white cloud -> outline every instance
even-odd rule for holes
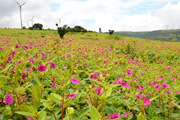
[[[62,17],[61,25],[68,24],[69,26],[80,25],[88,29],[98,31],[99,27],[101,27],[103,31],[108,31],[109,29],[113,29],[116,31],[120,31],[124,30],[129,31],[142,31],[162,29],[171,28],[180,28],[180,3],[176,0],[155,0],[157,1],[151,0],[89,0],[85,1],[79,0],[29,0],[27,4],[22,7],[23,23],[27,27],[27,21],[31,19],[34,15],[34,21],[38,22],[43,24],[45,28],[56,28],[55,23],[58,23],[58,18]],[[0,23],[0,27],[8,27],[6,26],[15,27],[20,27],[19,10],[18,6],[16,4],[13,0],[0,0],[0,17],[1,15]],[[52,5],[57,5],[57,11],[55,7],[52,11]],[[25,2],[25,0],[17,0],[21,3]],[[28,22],[28,25],[31,25],[31,22]]]

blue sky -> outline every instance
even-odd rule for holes
[[[180,0],[32,0],[28,1],[26,5],[22,7],[23,22],[24,26],[28,27],[31,25],[30,18],[34,17],[35,22],[43,23],[45,28],[56,28],[55,23],[59,23],[57,18],[61,18],[61,25],[67,24],[68,26],[72,27],[76,25],[80,25],[85,27],[90,30],[97,31],[102,27],[102,31],[108,31],[109,29],[113,29],[116,31],[149,31],[161,29],[175,29],[180,28]],[[17,5],[11,0],[0,0],[0,13],[1,17],[0,22],[0,28],[7,27],[20,27],[19,13],[19,9]],[[22,3],[28,0],[16,0]]]

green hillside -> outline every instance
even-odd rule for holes
[[[158,40],[165,41],[173,41],[180,42],[180,30],[178,29],[176,30],[161,30],[146,32],[115,32],[115,34],[121,34],[123,36],[134,37],[146,39]]]

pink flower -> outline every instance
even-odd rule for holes
[[[64,64],[63,69],[66,69],[68,67],[65,65]]]
[[[123,83],[122,79],[124,78],[119,78],[113,83],[116,84],[122,84]]]
[[[119,63],[117,62],[113,63],[116,65]]]
[[[41,63],[38,68],[39,71],[41,72],[46,70],[46,66],[43,66],[42,63]]]
[[[127,69],[126,71],[127,75],[132,75],[132,74],[131,70]]]
[[[165,93],[170,94],[172,94],[168,91],[165,91]]]
[[[178,91],[176,91],[176,94],[180,94],[180,92]]]
[[[140,99],[140,96],[137,94],[134,95],[139,99]]]
[[[10,92],[9,94],[8,92],[5,96],[7,97],[3,99],[3,102],[6,104],[11,104],[14,100],[11,96]]]
[[[76,79],[75,80],[73,75],[72,77],[70,77],[71,82],[74,84],[76,84],[80,82]]]
[[[0,50],[3,50],[2,46],[1,48],[0,46]]]
[[[11,55],[14,56],[16,53],[14,50]]]
[[[131,113],[130,111],[129,115],[133,115],[132,111]]]
[[[154,86],[155,90],[159,90],[159,85],[156,85]]]
[[[50,61],[48,62],[46,63],[50,65],[52,64],[52,61]]]
[[[52,81],[53,84],[51,86],[52,88],[56,87],[55,83],[56,82]]]
[[[116,119],[121,117],[116,113],[114,113],[112,114],[108,116],[107,115],[107,119]]]
[[[45,53],[41,52],[41,55],[43,56],[47,55]]]
[[[122,75],[122,73],[119,74]]]
[[[74,98],[76,94],[74,93],[71,95],[69,92],[67,96],[72,99]]]
[[[127,113],[125,111],[122,115],[122,116],[127,117]]]
[[[129,90],[130,86],[123,82],[122,85],[124,87],[128,88]]]
[[[14,75],[15,74],[14,69],[11,69],[11,71]]]
[[[100,95],[102,87],[101,89],[101,87],[97,87],[99,88],[95,89],[95,92],[99,95]]]
[[[152,102],[146,98],[148,97],[145,97],[145,100],[143,102],[144,105],[148,105]]]
[[[17,44],[16,43],[15,48],[19,48],[19,45]]]
[[[27,120],[34,120],[30,117],[27,117]]]
[[[87,66],[87,63],[86,62],[82,63],[86,66]]]
[[[171,66],[167,66],[165,67],[169,70],[173,70],[169,67]]]
[[[25,79],[26,75],[25,73],[22,73],[22,79]]]
[[[34,58],[38,58],[38,54],[36,53],[34,56]]]
[[[169,107],[175,106],[172,102],[169,106],[171,106]]]
[[[27,45],[26,45],[23,46],[27,51],[28,47]]]
[[[167,88],[168,85],[165,83],[160,84],[162,85],[162,88]]]
[[[51,66],[54,70],[55,67],[55,64],[52,63]]]
[[[107,73],[105,72],[101,75],[105,76]]]

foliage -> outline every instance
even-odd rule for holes
[[[114,32],[114,30],[109,30],[109,35],[112,35]]]
[[[43,29],[43,25],[39,23],[35,23],[32,27],[31,29],[36,30],[42,30]]]
[[[65,34],[67,31],[67,26],[65,25],[62,27],[58,27],[58,33],[61,39],[62,38],[63,38]]]

